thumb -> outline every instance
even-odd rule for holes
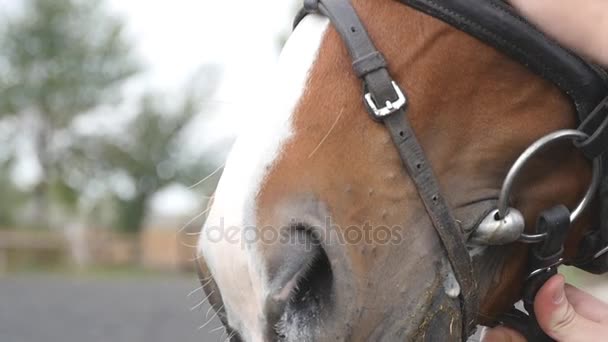
[[[594,323],[579,315],[568,300],[564,289],[565,283],[565,278],[561,275],[557,275],[548,280],[538,293],[535,299],[535,313],[540,326],[549,336],[558,341],[590,341],[586,333],[593,330]]]

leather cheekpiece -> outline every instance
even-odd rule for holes
[[[375,51],[358,59],[353,62],[353,68],[356,74],[360,78],[364,78],[368,74],[377,70],[388,67],[386,61],[381,53],[377,51]]]

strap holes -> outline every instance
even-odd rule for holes
[[[401,137],[404,137],[405,135],[404,131],[400,131],[399,134]]]
[[[436,195],[435,194],[432,198],[433,202],[437,203],[438,199],[438,196]]]
[[[354,26],[350,28],[350,29],[352,33],[356,33],[357,31],[357,30]]]
[[[416,166],[417,169],[420,170],[422,169],[423,164],[421,163],[417,163]]]

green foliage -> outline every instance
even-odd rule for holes
[[[47,226],[50,204],[49,194],[56,195],[55,199],[71,209],[76,205],[77,195],[64,183],[66,154],[73,142],[70,125],[75,117],[101,105],[115,103],[119,98],[121,84],[139,69],[130,52],[130,46],[124,38],[122,22],[117,17],[107,14],[100,0],[24,0],[23,13],[8,18],[3,24],[0,42],[0,116],[12,115],[20,119],[29,137],[33,140],[34,152],[42,171],[42,181],[34,188],[35,220],[39,226]]]
[[[215,70],[211,68],[203,70],[203,82],[189,86],[181,99],[169,98],[171,106],[158,93],[145,94],[138,104],[137,113],[120,134],[85,136],[77,135],[72,124],[76,117],[99,108],[119,102],[123,83],[138,71],[138,64],[132,54],[130,43],[124,39],[122,20],[105,12],[102,0],[24,0],[24,11],[0,24],[0,120],[10,120],[27,129],[4,141],[11,141],[0,148],[0,156],[18,141],[17,135],[30,139],[44,178],[34,187],[33,194],[28,199],[34,208],[36,226],[43,226],[54,211],[55,217],[79,215],[97,223],[107,222],[104,214],[110,207],[118,220],[117,227],[128,232],[138,232],[142,227],[150,198],[160,189],[174,182],[190,185],[209,173],[211,168],[202,161],[185,159],[182,148],[187,129],[202,110],[200,105],[215,85]],[[13,220],[14,206],[7,203],[16,193],[9,178],[0,179],[0,191],[4,191],[0,204],[0,222]],[[113,182],[118,174],[132,184],[133,192],[118,193]],[[8,174],[10,161],[1,175]]]
[[[143,224],[146,212],[146,208],[148,199],[148,195],[139,195],[127,200],[118,199],[118,213],[115,225],[118,230],[128,233],[139,233],[143,227]]]
[[[135,118],[127,125],[126,132],[120,137],[105,137],[104,141],[98,145],[102,147],[102,160],[106,160],[110,169],[119,169],[125,171],[134,183],[134,194],[129,198],[119,200],[120,214],[118,226],[122,229],[131,232],[136,232],[140,230],[146,213],[146,206],[151,196],[162,188],[172,183],[180,183],[187,185],[195,183],[197,179],[209,173],[211,168],[205,162],[184,160],[180,150],[186,130],[201,111],[200,104],[202,99],[190,91],[177,106],[169,106],[161,101],[158,95],[152,94],[144,95],[140,102],[139,111]]]
[[[26,194],[15,187],[9,177],[8,163],[0,164],[0,192],[2,195],[2,203],[0,205],[0,229],[9,228],[13,226],[18,221],[17,215],[20,208],[26,200]]]
[[[104,13],[100,0],[26,0],[25,14],[7,21],[5,34],[0,46],[0,114],[20,114],[26,111],[33,111],[43,116],[52,128],[61,128],[69,124],[74,116],[91,109],[101,104],[116,100],[120,89],[118,85],[137,71],[137,66],[130,54],[130,48],[123,38],[123,26],[120,20]]]

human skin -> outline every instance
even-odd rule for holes
[[[608,1],[602,0],[508,0],[512,5],[525,17],[558,42],[601,65],[608,68]]]
[[[565,284],[565,278],[561,275],[556,275],[549,280],[540,290],[535,299],[535,312],[540,326],[548,335],[557,341],[571,342],[596,341],[604,340],[608,333],[608,304],[604,303],[590,295],[570,285]],[[527,341],[518,333],[505,327],[498,327],[486,331],[482,338],[482,342],[523,342]]]
[[[525,17],[558,42],[601,65],[608,66],[608,1],[602,0],[508,0],[512,5]],[[540,290],[535,300],[535,312],[540,325],[547,334],[558,341],[572,342],[581,341],[600,341],[608,334],[608,305],[572,286],[565,285],[563,276],[559,275],[549,280]],[[521,342],[526,340],[518,333],[505,327],[498,327],[486,331],[482,341],[487,342]]]

